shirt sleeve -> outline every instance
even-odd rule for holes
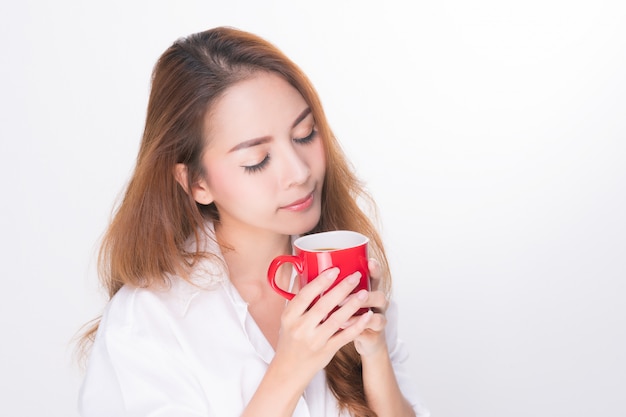
[[[417,417],[430,417],[430,412],[423,405],[419,397],[417,387],[407,368],[406,363],[409,357],[409,352],[403,340],[398,337],[398,306],[392,298],[385,314],[387,319],[386,334],[390,357],[396,378],[401,391],[414,410]]]
[[[87,370],[79,396],[79,412],[82,417],[146,417],[194,417],[198,416],[209,417],[214,416],[205,394],[194,373],[179,350],[166,343],[153,337],[139,334],[125,322],[105,315],[102,322],[92,349]]]

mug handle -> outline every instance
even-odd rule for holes
[[[284,264],[288,263],[292,263],[296,268],[299,273],[302,273],[302,262],[300,258],[296,256],[292,255],[282,255],[273,259],[269,267],[267,276],[270,286],[279,294],[290,301],[296,295],[292,293],[282,289],[276,284],[275,277],[278,268]]]

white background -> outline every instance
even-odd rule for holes
[[[130,175],[142,130],[151,69],[159,55],[178,37],[219,25],[230,25],[258,33],[278,45],[307,72],[318,89],[332,124],[357,170],[379,202],[383,231],[392,261],[403,336],[411,350],[411,370],[434,417],[626,416],[626,117],[626,7],[623,1],[384,1],[152,1],[3,1],[0,10],[0,157],[2,290],[0,297],[0,415],[76,417],[76,398],[81,376],[72,358],[71,339],[80,326],[100,312],[105,299],[98,287],[94,264],[95,250],[115,202]]]

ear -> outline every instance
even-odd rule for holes
[[[201,178],[199,179],[191,185],[191,190],[189,190],[189,180],[188,167],[182,163],[177,163],[174,168],[174,175],[176,180],[187,193],[191,193],[195,201],[200,204],[207,205],[213,202],[213,197],[205,180]]]

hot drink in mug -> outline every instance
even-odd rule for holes
[[[326,270],[335,267],[339,267],[339,275],[329,289],[333,287],[348,276],[358,271],[361,275],[361,280],[353,292],[353,294],[363,289],[370,291],[367,248],[369,239],[356,231],[338,230],[313,234],[300,237],[294,241],[294,255],[280,255],[272,261],[268,270],[268,280],[273,289],[279,294],[290,300],[296,295],[281,288],[276,284],[275,275],[280,266],[289,263],[293,264],[299,276],[299,283],[301,288]],[[368,309],[363,308],[358,310],[356,314],[364,314]]]

